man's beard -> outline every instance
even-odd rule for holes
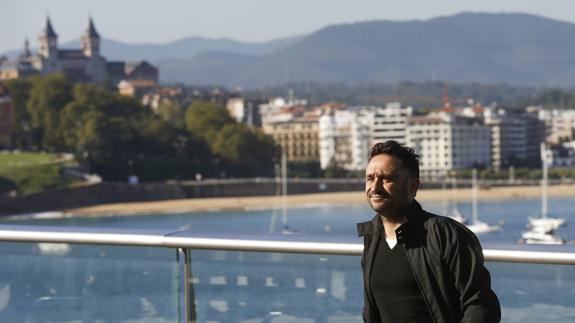
[[[368,203],[373,210],[377,213],[387,218],[394,219],[400,219],[404,217],[406,209],[410,206],[408,201],[400,201],[388,195],[384,194],[371,194],[368,199]],[[378,203],[381,205],[379,205],[371,200],[371,195],[380,196],[388,201]]]

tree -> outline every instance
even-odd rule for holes
[[[133,99],[110,92],[96,85],[83,84],[74,86],[74,98],[62,111],[63,136],[67,148],[75,152],[78,159],[85,162],[106,180],[126,180],[129,175],[137,175],[143,180],[162,180],[176,178],[193,178],[197,172],[209,176],[215,173],[209,168],[212,157],[209,147],[200,139],[183,129],[179,129],[168,123]]]
[[[223,127],[216,135],[213,141],[212,148],[213,153],[222,158],[226,165],[229,173],[236,176],[272,176],[274,172],[274,164],[277,159],[279,150],[271,137],[251,129],[242,124],[230,124]]]
[[[130,125],[137,121],[146,113],[142,106],[136,101],[105,90],[97,85],[89,84],[79,84],[74,87],[73,94],[73,100],[61,111],[61,137],[65,147],[75,152],[78,158],[82,159],[87,152],[93,158],[109,158],[113,156],[117,158],[141,147],[133,145],[133,138],[140,125]]]
[[[157,113],[161,119],[173,125],[178,128],[184,127],[184,112],[182,106],[178,102],[164,101],[158,106]]]
[[[7,81],[5,84],[9,92],[13,109],[12,120],[12,145],[14,148],[23,149],[28,148],[30,143],[31,127],[31,118],[27,108],[27,103],[30,97],[30,93],[32,88],[32,84],[30,80],[21,78]]]
[[[225,107],[214,103],[197,101],[193,103],[187,110],[185,118],[187,129],[194,134],[204,139],[207,143],[211,144],[216,134],[226,125],[235,124],[235,122],[231,117]]]
[[[60,112],[72,98],[71,88],[71,84],[64,74],[53,74],[45,76],[32,78],[32,88],[30,94],[30,99],[28,100],[27,109],[30,115],[31,124],[34,135],[34,140],[37,147],[50,150],[57,150],[62,147],[62,141],[60,129]]]

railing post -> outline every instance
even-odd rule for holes
[[[181,273],[180,278],[180,294],[179,298],[180,306],[180,318],[184,318],[184,322],[189,323],[196,323],[195,300],[193,288],[191,285],[191,278],[190,280],[192,274],[191,269],[189,249],[185,248],[178,248],[178,259]]]

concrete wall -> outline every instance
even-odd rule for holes
[[[127,202],[150,201],[191,198],[222,197],[251,196],[270,196],[279,194],[278,185],[274,179],[234,179],[230,180],[215,180],[169,183],[148,183],[133,185],[122,183],[106,183],[70,189],[56,190],[16,197],[0,197],[0,215],[18,214],[59,210],[102,204]],[[326,192],[359,191],[363,189],[362,181],[357,179],[341,180],[303,179],[301,180],[288,180],[288,194],[297,194]]]

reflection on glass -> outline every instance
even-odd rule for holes
[[[174,250],[155,248],[88,246],[57,244],[10,243],[0,245],[0,252],[3,264],[0,268],[0,322],[172,322],[178,322],[178,278],[176,258]]]
[[[515,323],[538,322],[546,322],[561,323],[573,322],[575,315],[575,272],[575,266],[559,265],[546,265],[503,263],[489,263],[488,266],[492,274],[492,284],[502,303],[502,321]]]
[[[198,322],[361,322],[360,314],[363,304],[363,287],[359,257],[268,253],[234,252],[191,250],[192,281]],[[572,322],[575,314],[575,266],[547,265],[534,265],[514,263],[486,263],[492,274],[492,282],[502,304],[503,322]]]
[[[362,280],[359,261],[359,257],[268,253],[211,251],[191,250],[192,279],[198,322],[236,322],[240,321],[251,322],[361,322],[360,312],[363,303]]]

